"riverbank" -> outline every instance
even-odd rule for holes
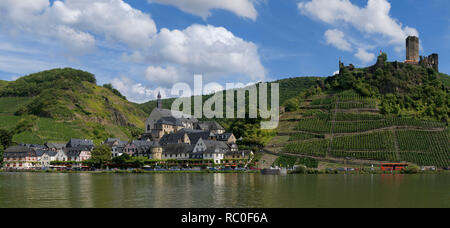
[[[258,170],[238,171],[213,171],[209,170],[195,171],[156,171],[134,170],[124,170],[102,171],[65,171],[43,170],[7,170],[0,170],[0,173],[58,173],[81,174],[147,174],[258,174],[262,173]],[[439,170],[433,171],[429,170],[425,171],[392,171],[370,170],[341,171],[337,170],[327,170],[309,169],[304,170],[289,170],[287,175],[370,175],[393,174],[407,174],[411,175],[414,174],[418,175],[425,174],[450,174],[450,171],[446,170]]]
[[[0,170],[0,172],[9,173],[79,173],[102,174],[156,174],[154,173],[163,174],[188,173],[189,174],[197,174],[220,173],[243,173],[241,174],[248,173],[260,173],[260,171],[259,170],[237,171],[213,171],[209,170],[193,171],[187,171],[179,170],[181,171],[176,170],[172,171],[157,171],[135,170],[121,170],[99,171],[70,171],[72,170],[67,171],[45,170],[10,170],[6,171],[4,170]]]
[[[314,175],[323,174],[327,175],[338,174],[363,174],[361,175],[368,174],[423,174],[450,174],[450,170],[423,170],[412,168],[414,169],[407,169],[400,171],[385,171],[374,169],[369,168],[355,169],[348,170],[328,169],[314,169],[303,167],[298,167],[296,170],[292,170],[288,171],[288,174],[309,174]]]

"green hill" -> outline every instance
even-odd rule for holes
[[[347,67],[341,64],[340,70],[340,74],[327,79],[326,82],[331,89],[338,90],[342,90],[353,89],[363,96],[370,97],[375,97],[381,100],[380,109],[381,113],[385,114],[389,114],[449,122],[450,114],[450,81],[449,76],[435,71],[434,69],[419,65],[415,65],[398,62],[387,62],[387,56],[384,54],[379,57],[375,65],[365,68],[358,69],[351,65]]]
[[[98,142],[108,137],[118,137],[127,139],[139,133],[144,126],[144,121],[147,116],[144,112],[108,86],[103,87],[97,86],[95,76],[89,73],[73,69],[67,68],[46,71],[22,77],[15,81],[6,83],[0,83],[0,128],[17,131],[14,137],[14,142],[41,143],[49,141],[63,142],[71,138],[92,138]],[[25,128],[21,129],[21,125],[25,125]]]
[[[257,147],[264,147],[276,133],[274,130],[261,130],[260,127],[261,119],[216,119],[216,121],[222,125],[228,132],[233,132],[237,138],[243,138],[243,141],[239,141],[240,148],[257,150]],[[292,78],[279,80],[275,82],[280,84],[280,104],[282,104],[291,98],[297,96],[301,93],[323,82],[323,78],[315,77],[299,77],[297,78]],[[142,109],[149,115],[156,106],[156,101],[152,101],[138,105]],[[175,99],[163,99],[163,107],[170,108]],[[205,101],[212,97],[212,95],[206,95],[202,98],[204,103]],[[247,112],[248,110],[248,94],[246,94]],[[269,88],[268,100],[268,104],[270,104],[270,90]],[[226,112],[226,103],[224,97],[224,112]],[[237,108],[237,104],[235,101],[235,111]],[[194,101],[192,100],[192,111],[193,107]],[[236,91],[234,96],[237,97]],[[257,88],[259,91],[259,87],[257,84]]]
[[[298,119],[283,119],[279,134],[274,140],[278,145],[269,149],[287,155],[297,155],[321,159],[352,160],[406,162],[427,166],[450,167],[450,132],[445,122],[429,121],[389,115],[380,115],[377,109],[377,100],[370,98],[366,98],[350,91],[342,93],[328,94],[313,97],[311,102],[305,104]]]
[[[283,115],[277,134],[268,144],[266,150],[278,153],[282,156],[297,156],[318,159],[324,161],[332,160],[341,163],[352,162],[367,164],[386,161],[395,162],[408,162],[423,166],[450,167],[450,132],[448,128],[450,100],[449,76],[435,71],[425,66],[407,64],[396,62],[386,62],[386,55],[381,55],[375,65],[365,68],[356,68],[352,65],[348,66],[341,65],[340,73],[326,79],[324,84],[290,99],[286,104],[290,107],[290,111]]]

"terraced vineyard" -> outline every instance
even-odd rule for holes
[[[410,162],[418,165],[425,166],[450,167],[450,134],[446,123],[425,121],[410,118],[386,117],[376,112],[377,105],[375,100],[350,94],[341,94],[333,96],[318,98],[311,102],[308,110],[317,109],[321,110],[298,121],[295,130],[299,132],[292,135],[288,143],[284,147],[282,151],[287,154],[297,154],[321,158],[327,157],[335,158],[403,162]]]

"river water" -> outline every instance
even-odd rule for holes
[[[228,208],[232,207],[245,208],[261,207],[265,208],[356,207],[450,207],[450,174],[431,175],[297,175],[277,176],[254,174],[72,174],[22,173],[0,173],[0,208],[9,207],[74,207],[79,208],[104,207],[123,208],[135,207],[142,208],[165,208],[169,207],[186,208]]]

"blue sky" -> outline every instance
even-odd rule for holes
[[[99,84],[111,83],[132,101],[143,102],[154,99],[158,91],[170,97],[169,90],[174,83],[181,82],[192,84],[193,74],[204,74],[204,82],[216,82],[220,84],[241,82],[245,84],[260,81],[269,81],[281,78],[303,76],[328,76],[337,71],[339,57],[347,64],[353,63],[358,66],[372,65],[380,49],[388,54],[390,60],[405,61],[404,39],[408,35],[418,35],[421,40],[421,55],[428,55],[436,52],[440,54],[440,71],[449,74],[450,46],[450,2],[446,0],[238,0],[66,0],[59,1],[38,0],[0,0],[0,80],[12,80],[30,73],[53,68],[72,67],[95,73]]]

